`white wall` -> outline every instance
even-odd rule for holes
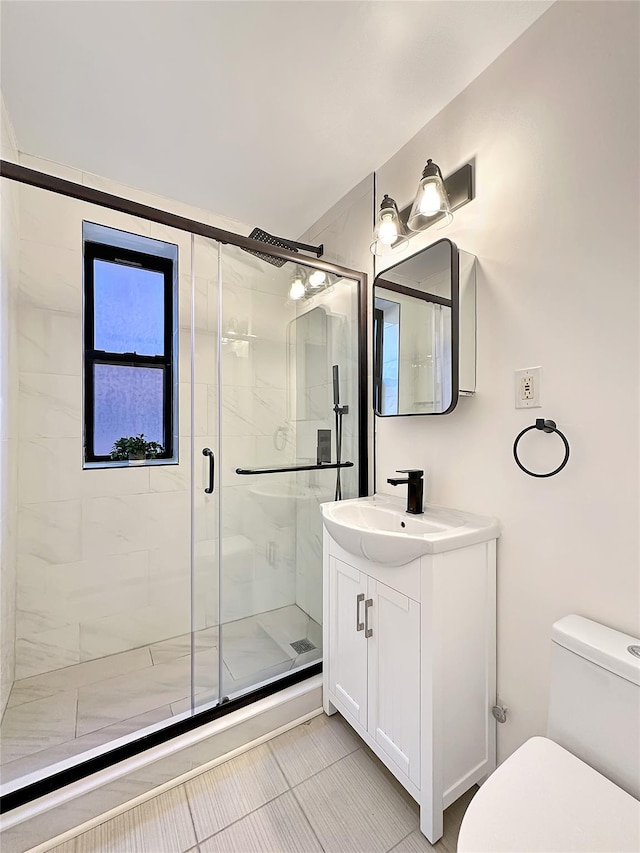
[[[480,76],[376,173],[377,193],[390,193],[402,207],[410,201],[426,158],[432,157],[447,174],[471,159],[475,160],[476,199],[457,213],[452,227],[413,238],[411,253],[445,235],[478,257],[478,383],[475,398],[462,398],[451,416],[377,420],[377,487],[390,492],[385,480],[398,467],[423,467],[426,472],[427,501],[497,516],[504,527],[498,550],[498,683],[500,698],[509,708],[508,722],[498,728],[501,761],[529,736],[545,732],[549,674],[549,636],[554,620],[575,612],[637,635],[640,610],[638,529],[639,507],[638,331],[639,129],[638,5],[634,3],[557,2]],[[303,236],[325,241],[327,256],[372,272],[372,257],[368,252],[373,212],[370,193],[362,183]],[[555,419],[572,444],[568,468],[549,480],[526,477],[514,464],[511,447],[517,433],[539,416]],[[514,369],[542,364],[542,409],[514,410]],[[562,452],[557,436],[534,435],[523,452],[529,464],[554,467]]]
[[[17,468],[17,360],[16,356],[17,340],[16,331],[19,241],[19,215],[17,186],[2,181],[0,188],[0,225],[2,233],[0,260],[0,718],[4,711],[14,677],[15,661],[16,537],[17,502],[16,486]],[[16,142],[10,120],[5,108],[4,100],[0,99],[1,149],[2,159],[13,160],[17,158]]]

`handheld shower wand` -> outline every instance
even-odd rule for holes
[[[335,414],[336,438],[336,460],[339,466],[341,462],[342,436],[342,419],[344,414],[348,414],[349,410],[349,405],[340,406],[339,367],[336,363],[332,368],[333,374],[333,410]],[[338,467],[336,471],[336,481],[335,500],[342,500],[341,481],[341,469]]]

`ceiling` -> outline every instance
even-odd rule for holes
[[[99,0],[92,2],[4,0],[1,4],[1,85],[21,150],[229,216],[294,239],[367,174],[379,167],[481,72],[552,4],[548,1],[470,0],[347,2],[176,0],[169,2]]]

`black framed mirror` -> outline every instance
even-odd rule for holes
[[[374,408],[377,416],[440,415],[452,412],[459,400],[459,261],[458,248],[451,240],[444,238],[377,275],[374,281]]]

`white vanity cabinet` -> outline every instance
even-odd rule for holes
[[[324,529],[324,708],[327,715],[339,711],[421,806],[421,830],[433,844],[442,834],[442,810],[495,769],[495,722],[491,710],[495,702],[495,539],[436,554],[423,555],[402,566],[382,565],[345,551]]]

